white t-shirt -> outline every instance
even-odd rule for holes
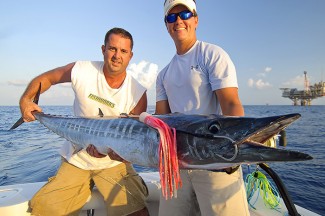
[[[95,117],[99,115],[99,107],[105,116],[118,116],[122,113],[130,113],[134,108],[146,90],[146,89],[129,74],[127,73],[126,77],[122,85],[118,89],[114,89],[109,86],[105,78],[103,71],[104,62],[100,61],[77,61],[72,69],[71,78],[72,87],[75,94],[75,98],[73,107],[75,116],[88,117]],[[87,170],[95,170],[113,167],[121,163],[118,161],[112,160],[107,156],[103,158],[96,158],[89,155],[85,149],[76,149],[70,142],[66,142],[61,149],[61,155],[70,163],[80,168]]]
[[[221,108],[215,93],[214,92],[215,90],[229,87],[238,87],[235,66],[226,52],[221,48],[215,45],[204,42],[197,41],[188,52],[183,55],[176,54],[171,61],[158,75],[156,85],[156,101],[168,100],[171,112],[178,112],[188,114],[222,114]]]

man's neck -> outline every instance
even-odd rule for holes
[[[123,83],[125,79],[126,75],[126,72],[120,73],[114,73],[110,72],[112,73],[103,73],[105,74],[105,78],[108,84],[111,88],[116,89],[120,88],[120,87]]]
[[[176,48],[177,52],[178,55],[182,55],[186,53],[193,47],[197,40],[196,39],[195,37],[193,40],[187,41],[180,41],[177,43],[175,43]]]

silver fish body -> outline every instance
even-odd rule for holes
[[[34,113],[35,117],[45,126],[50,130],[71,142],[78,148],[86,148],[89,144],[93,144],[101,154],[106,154],[111,149],[126,160],[138,165],[152,167],[156,167],[158,163],[158,154],[159,136],[158,131],[137,120],[130,118],[82,118],[55,116],[39,113]]]
[[[160,115],[154,116],[166,122],[171,127],[176,128],[177,140],[177,152],[180,169],[219,169],[241,164],[251,164],[265,162],[295,161],[308,160],[313,158],[307,154],[281,149],[266,147],[263,143],[278,133],[301,116],[298,114],[292,114],[260,118],[236,117],[228,117],[212,115],[208,116],[204,115],[194,115],[173,114],[169,115]],[[52,131],[60,136],[65,138],[81,148],[86,148],[89,144],[93,144],[101,153],[106,154],[110,148],[123,158],[131,163],[148,167],[158,167],[158,149],[160,136],[157,130],[137,120],[130,118],[72,118],[48,115],[41,113],[34,113],[35,117],[45,126]]]

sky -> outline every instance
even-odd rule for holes
[[[107,31],[114,27],[121,27],[129,31],[134,36],[134,55],[127,70],[143,84],[148,88],[148,105],[155,105],[155,80],[157,75],[169,62],[176,52],[174,44],[167,31],[164,23],[163,0],[143,0],[139,1],[129,0],[96,0],[90,1],[80,0],[32,1],[14,0],[8,1],[0,0],[0,106],[18,105],[20,97],[31,79],[40,74],[57,67],[79,60],[102,60],[101,46]],[[199,25],[197,31],[197,39],[203,41],[215,44],[223,48],[230,56],[236,66],[240,98],[243,105],[291,105],[292,101],[283,97],[280,88],[297,88],[302,91],[304,87],[304,71],[307,71],[308,80],[311,85],[325,79],[325,0],[319,0],[230,0],[226,1],[216,0],[197,0],[197,9],[199,17]],[[40,97],[40,105],[73,105],[73,92],[69,84],[53,86]],[[312,105],[325,105],[325,96],[312,101]]]

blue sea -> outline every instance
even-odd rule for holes
[[[246,116],[258,117],[294,113],[300,113],[302,117],[291,125],[286,130],[287,140],[288,144],[286,148],[303,152],[310,154],[314,159],[309,161],[301,162],[279,163],[269,163],[270,167],[279,175],[286,186],[295,204],[297,204],[321,215],[325,215],[325,206],[324,202],[325,198],[325,106],[244,106]],[[32,182],[46,181],[48,177],[54,175],[60,163],[60,157],[57,151],[63,143],[64,139],[49,131],[38,122],[25,123],[16,129],[11,131],[7,130],[20,118],[19,106],[0,106],[0,118],[2,123],[0,126],[0,185],[7,185]],[[72,107],[68,106],[43,106],[43,112],[58,115],[72,115]],[[147,172],[151,169],[140,167],[136,167],[137,171]],[[243,166],[244,173],[248,173],[248,166]],[[150,106],[148,112],[153,113],[154,107]]]

